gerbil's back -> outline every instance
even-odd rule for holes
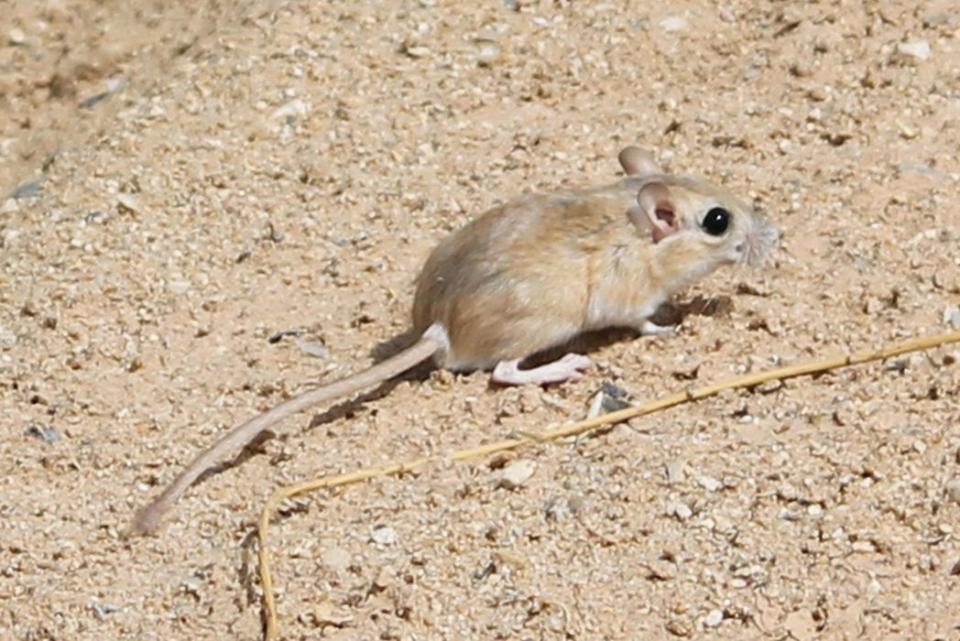
[[[539,221],[543,218],[549,196],[539,194],[524,197],[493,208],[444,239],[431,253],[418,278],[413,310],[414,329],[420,333],[435,321],[448,325],[451,309],[461,297],[475,294],[486,285],[490,285],[509,268],[517,253],[534,240]]]
[[[413,310],[415,331],[421,332],[434,323],[442,324],[450,337],[454,358],[447,366],[486,366],[493,360],[517,358],[554,345],[580,332],[587,304],[589,255],[606,242],[613,228],[627,223],[624,212],[632,196],[630,189],[611,189],[586,192],[527,195],[492,209],[442,241],[426,261],[418,280]]]

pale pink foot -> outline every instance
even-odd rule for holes
[[[591,367],[591,360],[586,356],[570,353],[557,360],[532,369],[520,369],[519,364],[522,359],[498,362],[492,373],[492,381],[504,385],[543,384],[557,383],[569,380],[579,380],[584,376],[583,371]]]
[[[656,335],[660,336],[667,335],[673,335],[677,333],[678,329],[678,325],[672,325],[662,326],[656,324],[648,320],[641,325],[640,331],[642,335]]]

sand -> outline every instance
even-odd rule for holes
[[[953,2],[485,2],[83,2],[13,2],[0,20],[0,603],[0,639],[260,639],[262,632],[253,525],[267,495],[288,483],[475,445],[581,418],[604,381],[624,389],[632,404],[741,373],[949,330],[960,325],[960,13]],[[710,399],[625,423],[601,434],[372,482],[290,501],[271,533],[282,630],[288,639],[955,639],[960,621],[960,347],[953,346]],[[485,209],[521,193],[614,181],[621,146],[644,144],[671,170],[707,176],[763,210],[784,233],[772,266],[721,270],[675,300],[719,303],[686,315],[676,337],[619,337],[590,352],[596,366],[585,380],[548,388],[494,389],[485,374],[418,373],[376,394],[296,417],[190,489],[155,537],[126,537],[131,516],[217,435],[292,394],[366,366],[407,326],[416,270],[439,239]]]

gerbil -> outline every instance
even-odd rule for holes
[[[502,384],[553,383],[580,378],[591,360],[575,353],[530,370],[518,366],[528,356],[561,345],[583,331],[613,326],[631,326],[647,334],[673,330],[652,324],[647,318],[672,294],[725,264],[758,262],[778,241],[775,228],[743,203],[717,187],[696,178],[664,174],[649,153],[629,146],[618,157],[627,177],[611,185],[593,189],[523,196],[491,209],[442,241],[432,252],[418,277],[413,306],[413,328],[420,338],[413,346],[366,370],[291,399],[233,429],[193,461],[161,495],[137,514],[133,528],[144,533],[156,529],[164,513],[203,472],[274,424],[304,409],[376,386],[432,357],[439,366],[457,371],[492,368],[492,381]]]

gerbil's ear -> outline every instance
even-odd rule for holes
[[[650,231],[654,243],[659,242],[679,229],[678,217],[672,195],[668,187],[661,182],[650,182],[641,188],[637,196],[637,205],[629,209],[627,213],[634,225],[641,229]]]
[[[652,154],[636,146],[628,146],[621,151],[619,155],[619,161],[627,175],[642,175],[661,174],[662,170],[656,162]]]

